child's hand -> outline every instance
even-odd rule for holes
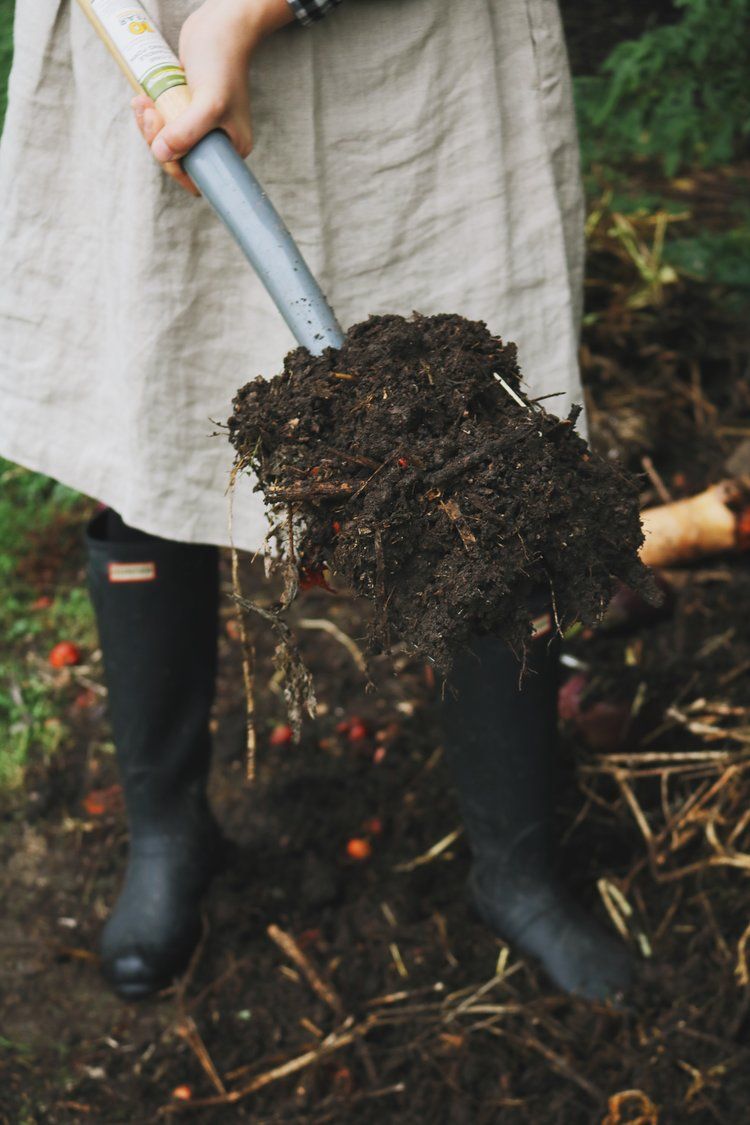
[[[136,96],[132,101],[137,123],[154,156],[169,174],[193,194],[200,194],[177,162],[209,131],[219,128],[225,131],[241,156],[246,157],[252,149],[252,132],[248,84],[248,67],[253,51],[266,35],[294,19],[288,0],[206,0],[182,25],[179,43],[179,55],[192,95],[191,105],[169,124],[165,125],[157,107],[145,94]]]

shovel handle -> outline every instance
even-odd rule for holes
[[[325,297],[286,226],[255,176],[222,131],[216,129],[200,140],[182,159],[183,167],[240,246],[298,343],[317,356],[328,347],[340,347],[344,335]],[[121,0],[78,0],[78,3],[135,91],[150,96],[167,124],[174,119],[190,104],[191,96],[180,63],[140,4],[129,5],[124,12]]]

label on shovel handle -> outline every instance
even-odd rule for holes
[[[177,58],[142,6],[124,3],[120,0],[91,0],[91,7],[118,51],[145,92],[154,101],[166,90],[175,86],[186,85],[186,78]]]

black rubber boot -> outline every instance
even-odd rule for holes
[[[209,715],[213,699],[216,668],[218,592],[218,551],[213,547],[173,543],[129,529],[109,510],[94,517],[87,530],[90,590],[97,618],[109,696],[109,707],[130,832],[129,862],[123,889],[103,932],[101,947],[103,973],[118,994],[127,999],[142,999],[167,985],[185,969],[201,933],[200,898],[223,858],[223,841],[207,804],[206,783],[210,757]]]
[[[540,960],[552,981],[565,991],[592,999],[617,998],[630,984],[634,969],[627,949],[571,898],[555,872],[553,826],[557,745],[558,644],[545,637],[530,644],[526,671],[519,690],[520,664],[505,644],[493,638],[475,639],[470,650],[458,656],[444,697],[443,714],[447,756],[459,791],[459,799],[473,856],[470,890],[480,917],[500,936]]]

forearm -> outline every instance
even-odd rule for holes
[[[265,37],[296,20],[305,25],[313,24],[339,4],[342,0],[243,0],[239,7],[241,12],[241,36],[250,51]]]

